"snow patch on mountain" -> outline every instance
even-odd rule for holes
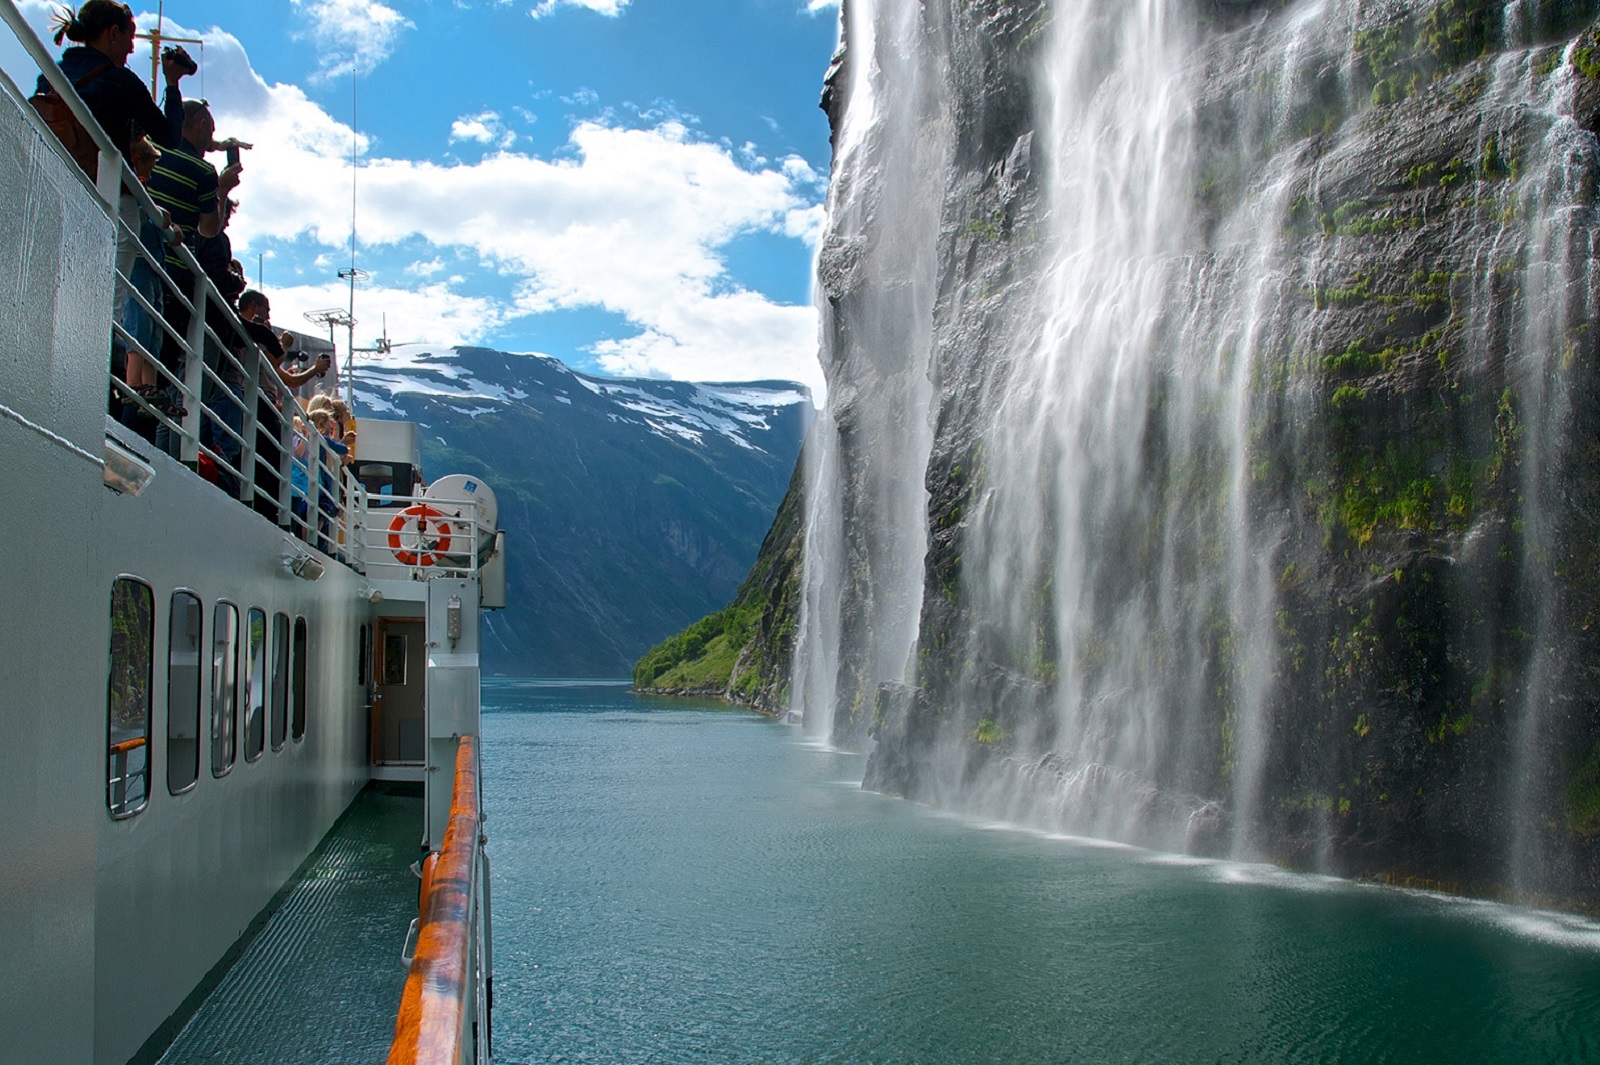
[[[357,368],[363,404],[382,413],[402,413],[398,400],[407,394],[439,399],[456,412],[475,418],[498,409],[484,404],[520,403],[530,395],[528,388],[552,388],[558,401],[569,406],[575,401],[554,374],[615,405],[607,414],[610,420],[635,424],[658,436],[704,446],[708,436],[720,437],[743,449],[761,451],[759,436],[771,430],[773,415],[811,401],[808,391],[791,383],[756,384],[750,383],[692,384],[662,380],[595,377],[575,371],[547,355],[494,353],[486,349],[435,349],[426,345],[402,345],[363,359]],[[492,380],[494,368],[528,359],[527,372],[516,372],[516,379]]]

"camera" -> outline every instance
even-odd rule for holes
[[[162,60],[172,60],[176,65],[178,70],[185,76],[195,74],[198,69],[197,64],[182,46],[167,46],[162,51]]]
[[[240,149],[237,145],[226,148],[227,165],[231,166],[237,166],[240,162]]]

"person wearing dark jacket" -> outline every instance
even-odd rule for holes
[[[54,42],[73,41],[75,45],[66,49],[58,64],[121,156],[128,157],[131,140],[142,134],[163,148],[178,148],[182,137],[181,78],[192,69],[192,62],[181,49],[173,49],[161,59],[166,88],[163,107],[157,107],[144,83],[125,65],[134,48],[135,22],[130,7],[114,0],[86,0],[76,12],[69,10],[57,15]],[[48,91],[48,82],[41,76],[38,90]]]

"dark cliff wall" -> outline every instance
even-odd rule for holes
[[[1287,217],[1273,217],[1284,261],[1299,262],[1262,379],[1254,383],[1250,512],[1282,519],[1269,719],[1253,836],[1266,855],[1287,865],[1498,894],[1600,901],[1600,706],[1591,680],[1600,664],[1600,450],[1592,286],[1582,270],[1569,270],[1561,336],[1547,336],[1520,288],[1533,258],[1550,254],[1531,237],[1537,207],[1502,194],[1548,134],[1549,117],[1518,96],[1488,97],[1491,69],[1513,51],[1531,66],[1530,85],[1575,66],[1573,115],[1594,134],[1600,100],[1594,4],[1538,5],[1518,42],[1502,40],[1507,5],[1454,0],[1438,5],[1371,5],[1354,21],[1349,63],[1290,99],[1302,136]],[[997,796],[991,778],[1027,775],[1017,787],[1035,787],[1057,741],[1051,633],[1028,651],[984,640],[984,620],[967,610],[962,575],[971,506],[987,485],[983,423],[1008,385],[1007,363],[991,356],[1027,325],[1040,263],[1029,233],[1041,204],[1032,145],[1034,76],[1029,30],[1049,12],[1035,3],[951,3],[950,64],[960,163],[944,207],[936,326],[937,433],[927,475],[930,532],[916,690],[880,687],[870,785],[947,804]],[[1195,191],[1194,257],[1222,256],[1213,228],[1251,192],[1251,84],[1265,69],[1237,57],[1272,46],[1280,2],[1204,9]],[[1224,623],[1210,637],[1203,704],[1168,742],[1187,748],[1156,788],[1122,800],[1159,804],[1163,795],[1230,796],[1239,632]],[[1189,848],[1225,852],[1238,836],[1226,798],[1189,819]],[[1170,503],[1186,489],[1167,459],[1156,416],[1141,460],[1152,497]],[[1517,374],[1517,348],[1553,344],[1563,347],[1561,381]],[[1593,154],[1572,160],[1579,205],[1592,205]],[[1141,567],[1141,530],[1098,548]],[[1593,251],[1581,226],[1565,256],[1582,260]]]
[[[1070,823],[1073,802],[1126,808],[1108,832],[1151,844],[1205,852],[1266,857],[1292,867],[1588,907],[1600,905],[1600,440],[1594,255],[1600,86],[1600,5],[1590,2],[1326,3],[1338,48],[1290,67],[1280,54],[1311,4],[1194,0],[1195,50],[1187,57],[1193,133],[1181,283],[1152,343],[1180,348],[1191,330],[1216,327],[1215,292],[1245,290],[1254,262],[1271,260],[1270,311],[1253,334],[1235,522],[1173,519],[1212,512],[1227,471],[1175,436],[1196,368],[1178,361],[1154,371],[1132,463],[1140,496],[1096,543],[1090,616],[1064,619],[1047,608],[1054,570],[1011,588],[1014,616],[999,618],[976,577],[997,485],[994,423],[1021,379],[1015,351],[1047,315],[1046,183],[1064,167],[1039,147],[1043,52],[1055,12],[1044,0],[947,0],[918,9],[951,140],[940,195],[930,334],[932,446],[924,467],[926,548],[912,687],[871,675],[874,494],[870,455],[850,453],[885,371],[851,331],[892,283],[855,269],[876,222],[845,232],[836,213],[821,259],[827,368],[840,456],[838,679],[830,721],[837,741],[874,745],[867,786],[939,803]],[[1134,759],[1063,733],[1074,721],[1116,721],[1062,710],[1066,671],[1084,691],[1112,671],[1118,610],[1214,575],[1234,529],[1261,547],[1264,620],[1198,605],[1172,642],[1181,664],[1145,647],[1130,669],[1185,676],[1157,693],[1166,721]],[[850,40],[824,101],[838,130],[846,116]],[[1252,228],[1256,259],[1240,251],[1241,231]],[[1108,752],[1076,763],[1066,751]],[[1061,490],[1041,475],[1039,495]]]

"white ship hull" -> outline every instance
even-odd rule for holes
[[[111,305],[116,228],[109,212],[29,114],[10,85],[0,94],[0,484],[10,556],[0,607],[0,720],[5,726],[8,771],[0,774],[0,804],[13,828],[0,894],[0,1062],[117,1064],[159,1052],[194,1003],[190,999],[265,911],[374,773],[369,642],[381,617],[430,618],[427,577],[394,565],[364,575],[240,503],[107,416],[108,309]],[[242,733],[232,765],[217,764],[210,737],[214,611],[219,602],[236,605],[243,629],[252,610],[261,610],[273,648],[283,640],[275,621],[304,626],[304,719],[278,739],[269,720],[262,752],[253,758]],[[122,810],[108,711],[112,585],[127,577],[149,587],[154,608],[148,734],[139,810]],[[477,667],[475,643],[455,648],[425,682],[448,695],[421,764],[388,772],[424,779],[426,765],[442,762],[428,824],[418,823],[418,843],[437,848],[449,810],[454,738],[476,732]],[[174,592],[199,599],[199,725],[168,721],[170,606]],[[154,474],[137,495],[108,489],[103,465],[109,441],[131,453]],[[476,640],[477,559],[451,586],[467,600],[470,637]],[[172,793],[167,768],[198,746],[198,779]],[[285,560],[315,558],[321,575],[295,574]]]

